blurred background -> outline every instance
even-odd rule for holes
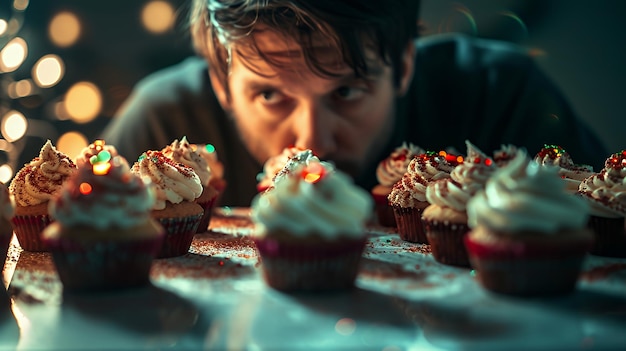
[[[47,139],[72,158],[85,146],[96,138],[131,91],[136,82],[152,72],[180,61],[192,53],[186,25],[189,3],[185,0],[113,0],[101,1],[61,0],[49,1],[1,0],[0,9],[0,181],[8,182],[22,165],[36,156]],[[622,36],[626,29],[626,22],[621,18],[626,12],[626,1],[608,0],[593,2],[578,0],[422,0],[423,36],[449,32],[459,32],[518,43],[532,50],[539,63],[560,86],[577,111],[603,139],[611,153],[626,148],[622,132],[625,126],[621,103],[625,99],[626,57]]]

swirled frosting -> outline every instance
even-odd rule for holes
[[[164,148],[162,152],[165,156],[170,158],[179,163],[181,163],[188,167],[192,168],[199,177],[202,185],[207,186],[211,177],[211,170],[205,159],[197,152],[194,149],[184,135],[181,140],[175,140],[169,145]]]
[[[517,156],[506,166],[495,172],[487,182],[485,190],[480,192],[470,199],[467,206],[468,223],[471,228],[481,226],[511,235],[530,231],[550,235],[558,232],[563,229],[580,229],[586,226],[588,215],[588,205],[579,197],[566,192],[564,182],[557,174],[557,169],[550,167],[541,167],[537,162],[532,162],[524,151],[519,151]]]
[[[298,148],[299,147],[287,147],[279,154],[269,158],[264,164],[262,172],[257,175],[257,180],[259,188],[267,188],[273,186],[274,180],[276,176],[285,166],[289,160],[295,157],[298,159],[302,159],[313,155],[311,150]]]
[[[581,181],[586,178],[594,174],[592,166],[574,163],[569,153],[567,152],[561,147],[557,145],[545,145],[535,156],[535,161],[541,165],[548,166],[557,167],[559,175],[566,180],[567,189],[573,192],[577,191]]]
[[[330,239],[340,236],[360,237],[364,235],[364,224],[372,209],[372,200],[368,193],[353,184],[351,178],[342,172],[334,170],[317,161],[313,161],[308,165],[300,164],[282,180],[276,183],[272,191],[259,194],[252,202],[252,218],[257,227],[257,235],[264,235],[275,230],[285,230],[296,236],[319,235]]]
[[[80,154],[76,157],[75,161],[77,168],[81,168],[85,166],[91,168],[91,164],[90,161],[93,157],[98,155],[101,151],[105,151],[109,153],[111,157],[119,156],[117,149],[112,145],[106,144],[104,140],[95,140],[95,141],[86,147],[81,150]],[[117,160],[120,162],[127,162],[126,158],[121,158]]]
[[[49,209],[51,216],[64,226],[72,227],[81,226],[93,227],[101,230],[115,228],[131,228],[145,222],[149,217],[150,212],[155,202],[154,190],[138,176],[130,172],[128,164],[122,156],[116,156],[101,162],[110,164],[108,169],[100,173],[85,164],[65,183],[59,195],[50,201]]]
[[[160,210],[166,208],[166,202],[177,204],[183,201],[193,201],[200,196],[203,190],[200,179],[193,169],[175,161],[165,156],[162,152],[151,150],[143,153],[133,165],[131,171],[139,176],[148,178],[156,189],[156,200],[153,209]]]
[[[493,159],[498,167],[502,167],[509,163],[512,159],[516,156],[518,148],[514,145],[510,144],[502,144],[500,149],[493,151]]]
[[[219,160],[217,152],[215,148],[212,144],[192,144],[191,147],[207,162],[208,166],[211,171],[211,175],[210,179],[222,179],[224,176],[224,165]]]
[[[429,182],[450,177],[450,173],[458,163],[457,156],[449,157],[451,154],[442,154],[434,152],[427,152],[414,157],[410,162],[406,172],[399,181],[395,183],[390,194],[388,196],[388,200],[390,204],[406,208],[412,208],[417,207],[422,203],[427,202],[426,195],[426,188]]]
[[[592,175],[583,180],[580,184],[579,189],[579,193],[589,200],[592,214],[603,217],[614,218],[622,217],[626,216],[626,151],[613,154],[606,159],[605,166],[601,172]]]
[[[435,205],[442,207],[448,207],[461,212],[465,212],[467,203],[471,197],[484,188],[487,181],[497,168],[493,160],[487,156],[475,146],[466,140],[467,150],[467,156],[464,162],[455,167],[450,174],[450,178],[438,180],[430,183],[427,187],[426,192],[426,198],[429,203]]]
[[[376,172],[376,176],[379,184],[386,186],[393,186],[396,182],[400,180],[407,171],[407,167],[414,156],[425,153],[423,149],[410,143],[403,142],[403,144],[395,149],[387,158],[379,162]]]
[[[13,217],[15,209],[15,205],[13,200],[5,184],[0,182],[0,218],[4,218],[8,221]]]
[[[41,149],[39,155],[23,167],[16,175],[10,184],[9,189],[13,195],[18,206],[28,206],[37,205],[48,201],[60,191],[62,185],[70,175],[76,171],[76,166],[68,156],[58,151],[48,139]]]

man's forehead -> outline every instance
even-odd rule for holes
[[[254,64],[257,61],[265,61],[264,56],[271,61],[286,66],[294,66],[305,65],[305,59],[302,46],[297,43],[295,39],[282,34],[270,29],[264,28],[260,28],[251,33],[252,38],[235,46],[240,55],[244,56],[247,61]],[[340,52],[321,36],[317,35],[312,38],[311,53],[316,61],[323,65],[325,69],[332,71],[344,71],[349,69]]]

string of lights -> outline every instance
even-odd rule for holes
[[[67,72],[76,72],[76,60],[65,61],[61,56],[68,55],[68,49],[80,42],[85,30],[85,19],[70,9],[60,9],[52,14],[47,25],[47,41],[59,52],[39,54],[43,46],[40,38],[34,39],[28,31],[28,22],[29,0],[12,0],[7,13],[0,12],[0,182],[7,183],[12,178],[23,162],[25,152],[33,153],[32,144],[42,145],[49,138],[60,151],[71,157],[77,155],[81,149],[90,143],[81,126],[91,122],[102,116],[107,93],[116,93],[104,91],[96,83],[74,76],[72,82],[63,81],[68,79]],[[176,15],[174,6],[170,2],[161,0],[150,0],[143,3],[138,19],[146,31],[153,35],[159,35],[171,30],[174,24]],[[58,127],[64,120],[76,127],[66,131]],[[29,45],[36,46],[36,50],[30,50]],[[27,160],[38,155],[28,155]],[[25,148],[30,145],[31,151]],[[32,57],[34,53],[39,57]]]

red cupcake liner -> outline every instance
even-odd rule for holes
[[[353,289],[366,239],[345,240],[339,243],[302,244],[284,243],[268,238],[254,238],[261,259],[263,276],[267,284],[272,288],[283,291],[333,291]]]
[[[566,245],[562,243],[553,243],[544,245],[519,243],[514,244],[500,243],[487,243],[474,241],[468,234],[465,238],[465,243],[471,264],[477,273],[478,280],[485,289],[498,293],[521,296],[540,296],[563,295],[571,292],[575,289],[586,253],[592,243],[590,239],[580,239]]]
[[[375,206],[375,212],[378,220],[378,224],[382,226],[389,227],[397,227],[394,211],[392,207],[390,206],[386,195],[372,194]]]
[[[23,216],[19,215],[13,217],[12,220],[14,232],[22,249],[26,251],[35,252],[39,252],[48,251],[41,238],[41,231],[54,221],[49,215],[43,215]]]
[[[418,208],[404,208],[397,206],[392,206],[394,213],[397,229],[401,239],[410,242],[426,244],[428,243],[422,221],[421,217],[424,209]]]
[[[206,232],[208,229],[212,215],[214,205],[215,205],[217,197],[217,193],[213,198],[208,201],[204,202],[195,202],[202,207],[204,211],[197,228],[196,233]]]
[[[191,245],[192,241],[202,217],[202,214],[177,218],[159,218],[158,220],[165,230],[165,235],[161,249],[157,255],[157,258],[165,258],[181,256],[187,253]]]
[[[591,215],[589,219],[587,226],[593,231],[595,240],[593,245],[590,250],[591,254],[599,256],[614,257],[622,258],[626,257],[626,235],[624,218],[606,218]]]
[[[430,245],[432,253],[436,261],[448,265],[464,267],[470,267],[470,262],[464,242],[464,238],[470,230],[467,224],[423,220],[427,238]]]
[[[130,241],[108,241],[88,243],[76,241],[68,238],[44,239],[51,252],[58,274],[65,291],[82,292],[121,289],[142,286],[149,283],[149,275],[152,262],[161,247],[163,235],[152,238],[141,239]]]

